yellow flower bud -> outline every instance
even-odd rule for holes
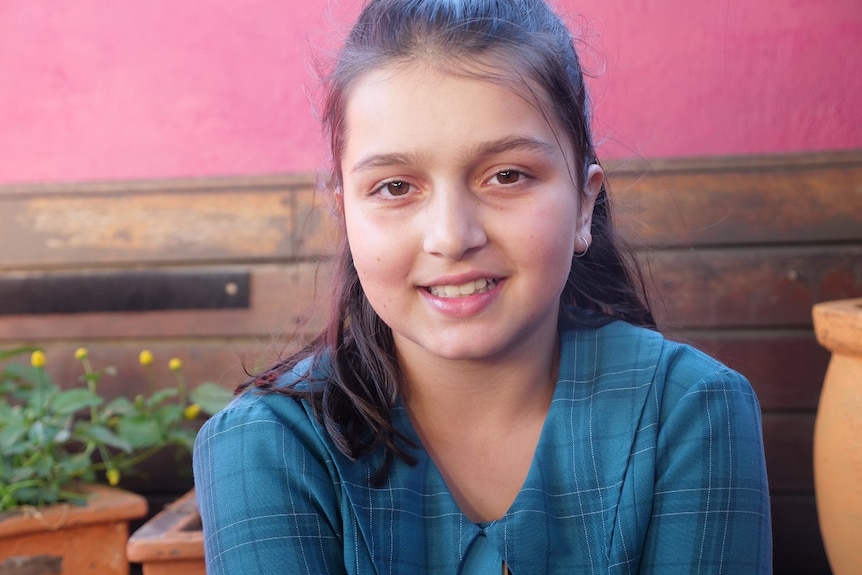
[[[183,413],[186,420],[192,420],[196,419],[199,414],[201,410],[200,405],[196,404],[191,404],[185,408]]]
[[[142,350],[139,355],[139,363],[143,366],[151,366],[154,361],[154,357],[151,351],[147,350]]]
[[[121,476],[120,471],[114,468],[109,468],[106,473],[106,478],[110,486],[115,486],[119,484]]]
[[[169,369],[172,371],[177,372],[181,370],[182,368],[182,363],[180,359],[176,358],[172,358],[169,362]]]
[[[76,350],[74,356],[77,360],[82,360],[87,358],[88,356],[88,350],[85,348],[81,347]]]
[[[46,362],[46,357],[44,352],[40,350],[36,350],[31,355],[31,366],[37,368],[41,368],[45,366]]]

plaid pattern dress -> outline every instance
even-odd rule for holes
[[[411,467],[398,459],[384,487],[370,488],[369,479],[381,460],[377,454],[353,462],[339,453],[306,404],[280,395],[247,392],[205,424],[197,439],[194,461],[197,495],[204,526],[207,569],[210,575],[246,573],[349,574],[500,574],[504,561],[512,574],[754,574],[771,572],[770,512],[758,401],[745,378],[691,347],[665,340],[660,334],[617,321],[599,328],[562,329],[559,379],[527,479],[506,516],[486,524],[473,524],[462,514],[435,465],[426,452],[414,449],[419,464]],[[403,407],[393,412],[397,429],[419,442]]]

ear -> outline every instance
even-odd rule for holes
[[[593,211],[597,197],[601,191],[604,179],[604,172],[600,165],[594,163],[589,166],[587,172],[586,179],[581,200],[580,211],[578,219],[578,236],[586,242],[586,246],[575,245],[576,251],[586,251],[591,243],[591,228]]]

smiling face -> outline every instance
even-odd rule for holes
[[[354,82],[345,111],[345,144],[341,164],[343,183],[343,208],[348,241],[362,288],[376,313],[391,329],[400,359],[407,362],[437,359],[493,361],[547,348],[556,337],[560,295],[567,280],[574,251],[583,251],[589,242],[591,200],[602,180],[599,167],[591,168],[586,195],[579,193],[570,170],[570,147],[562,130],[556,130],[534,104],[512,89],[482,79],[452,75],[422,64],[371,71]]]

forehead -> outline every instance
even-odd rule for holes
[[[462,65],[442,66],[421,62],[385,66],[367,72],[355,80],[346,102],[345,116],[344,153],[342,160],[347,161],[368,147],[381,148],[417,147],[438,145],[455,148],[473,141],[515,136],[529,136],[558,146],[567,139],[555,121],[544,91],[533,82],[515,74],[488,74],[484,67]]]

